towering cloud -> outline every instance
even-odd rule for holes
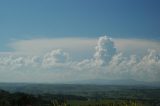
[[[96,52],[94,56],[95,57],[95,61],[97,65],[103,65],[101,66],[108,64],[112,58],[115,54],[116,53],[116,49],[114,45],[114,43],[111,38],[110,38],[106,36],[102,36],[104,37],[100,37],[97,43],[96,50]]]
[[[159,78],[160,74],[160,53],[159,53],[154,50],[149,49],[147,52],[147,53],[136,66],[137,66],[137,67],[136,71],[137,75],[141,75],[138,77],[141,77],[141,80],[147,79],[145,80],[150,81],[160,81],[160,76]]]
[[[0,55],[0,81],[9,81],[10,76],[13,76],[15,78],[14,81],[20,80],[25,81],[34,81],[35,78],[37,81],[41,81],[45,80],[47,82],[57,81],[61,82],[69,80],[96,79],[132,79],[144,81],[160,81],[160,55],[159,51],[154,50],[150,49],[147,51],[142,51],[146,53],[142,55],[125,54],[124,52],[117,51],[117,50],[112,39],[106,36],[103,36],[98,39],[97,45],[95,47],[95,53],[93,52],[92,56],[85,59],[74,61],[76,60],[71,60],[71,58],[69,58],[69,54],[61,49],[53,49],[52,51],[44,53],[40,53],[35,56],[29,55]],[[17,75],[22,76],[17,79]]]

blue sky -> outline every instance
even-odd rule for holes
[[[119,79],[134,79],[144,81],[160,81],[159,75],[160,75],[160,20],[160,0],[0,0],[0,82],[20,81],[25,82],[50,82],[55,81],[55,83],[59,76],[63,78],[59,82],[76,79],[79,80],[88,78],[93,79],[97,79],[101,78],[106,79],[114,78]]]
[[[62,37],[85,37],[89,38],[96,37],[106,34],[112,37],[117,38],[132,38],[155,39],[160,39],[160,8],[160,0],[46,0],[13,0],[15,1],[9,0],[0,0],[0,37],[1,41],[0,44],[1,50],[4,49],[5,43],[13,39],[27,39],[43,37],[49,37],[53,38]]]

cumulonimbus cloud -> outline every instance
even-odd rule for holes
[[[81,61],[78,61],[72,60],[72,56],[68,53],[61,49],[55,49],[43,54],[33,56],[31,55],[1,55],[0,58],[0,77],[1,75],[0,80],[2,81],[6,81],[10,80],[3,77],[9,78],[6,76],[12,76],[15,81],[19,80],[24,81],[34,81],[36,80],[40,82],[41,81],[49,82],[60,81],[62,82],[68,80],[73,80],[78,79],[76,80],[89,79],[134,79],[144,81],[160,81],[160,55],[159,51],[151,49],[150,49],[144,53],[146,54],[141,56],[135,55],[125,55],[125,53],[118,51],[113,39],[110,38],[106,36],[101,36],[103,37],[100,37],[95,46],[95,53],[92,53],[92,54],[91,58],[87,58]],[[18,74],[19,75],[24,77],[21,77],[17,78]]]
[[[97,43],[95,55],[94,54],[96,64],[101,65],[105,65],[110,62],[110,61],[115,54],[116,53],[116,49],[114,45],[114,43],[111,38],[110,38],[106,36],[102,36],[104,37],[100,37]]]

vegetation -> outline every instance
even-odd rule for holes
[[[0,93],[0,106],[154,106],[159,105],[159,101],[149,100],[140,100],[122,99],[108,99],[110,98],[102,99],[92,99],[84,97],[71,95],[56,95],[50,94],[38,95],[39,96],[23,93],[11,93],[1,90]]]
[[[159,87],[128,86],[113,86],[109,85],[105,86],[99,85],[42,85],[33,85],[24,84],[16,85],[11,85],[9,84],[5,85],[0,84],[0,89],[4,90],[0,90],[0,106],[160,106],[160,91]]]

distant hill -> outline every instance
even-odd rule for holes
[[[149,82],[139,81],[131,79],[116,80],[112,80],[98,79],[89,79],[91,80],[86,80],[72,81],[69,83],[74,84],[89,84],[104,85],[138,85],[153,86],[160,86],[160,82]]]
[[[64,94],[74,94],[72,95],[82,92],[91,92],[93,91],[95,92],[108,91],[106,92],[111,91],[117,89],[115,90],[131,89],[129,88],[136,89],[160,89],[160,83],[158,82],[153,82],[155,83],[148,82],[138,81],[130,79],[126,80],[113,80],[95,79],[91,79],[93,80],[88,80],[74,81],[63,84],[56,84],[38,83],[0,83],[0,89],[12,92],[23,92],[33,94],[42,94],[46,93],[57,94],[61,93]]]

